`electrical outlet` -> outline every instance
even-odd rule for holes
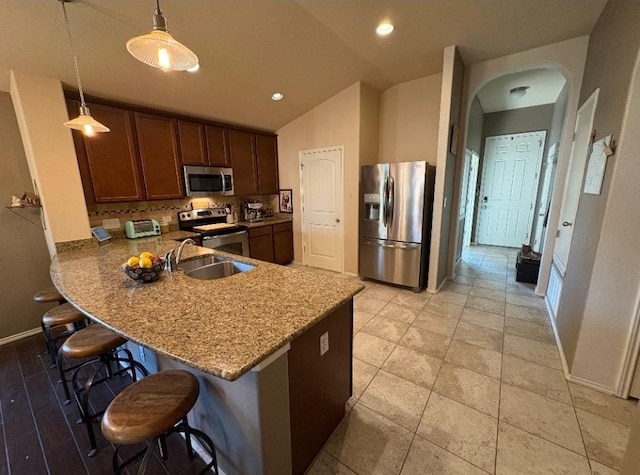
[[[320,336],[320,356],[323,356],[329,349],[329,337],[328,332],[326,332]]]
[[[121,228],[121,224],[119,219],[117,218],[111,218],[109,219],[103,219],[102,223],[105,229],[117,229]]]
[[[139,355],[141,362],[146,362],[146,357],[145,348],[141,346],[139,346]]]
[[[164,215],[163,217],[162,215],[161,222],[164,223],[170,223],[172,220],[172,216],[170,215]]]

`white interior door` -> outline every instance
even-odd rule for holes
[[[301,181],[303,261],[305,265],[341,272],[343,268],[343,228],[342,217],[343,195],[343,147],[332,147],[330,148],[302,151],[299,155],[300,159]]]
[[[599,88],[594,92],[578,111],[577,113],[575,130],[570,159],[567,172],[561,209],[557,236],[555,242],[553,260],[563,275],[566,271],[566,266],[569,254],[573,232],[573,226],[576,216],[588,153],[593,121],[599,93]]]
[[[546,131],[488,137],[486,140],[479,206],[477,232],[477,243],[481,244],[512,247],[517,247],[529,243],[539,179],[539,173],[544,147]]]

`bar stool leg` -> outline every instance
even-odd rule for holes
[[[145,475],[148,465],[155,450],[156,445],[158,445],[158,438],[154,438],[149,445],[145,453],[141,463],[138,471],[138,475]]]
[[[60,349],[57,355],[57,362],[56,362],[60,378],[63,388],[65,396],[65,400],[62,404],[67,405],[71,402],[71,397],[63,366],[64,351]]]

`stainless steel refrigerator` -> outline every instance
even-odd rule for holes
[[[410,287],[416,292],[426,286],[428,273],[435,169],[425,161],[390,163],[361,167],[360,182],[359,270],[359,277]]]

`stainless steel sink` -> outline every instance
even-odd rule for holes
[[[254,269],[256,267],[251,265],[233,261],[222,261],[203,266],[187,271],[185,269],[185,275],[194,278],[204,280],[219,279]]]
[[[177,268],[187,273],[196,269],[199,268],[224,261],[224,259],[220,257],[212,255],[206,255],[201,257],[184,261],[179,262]]]

